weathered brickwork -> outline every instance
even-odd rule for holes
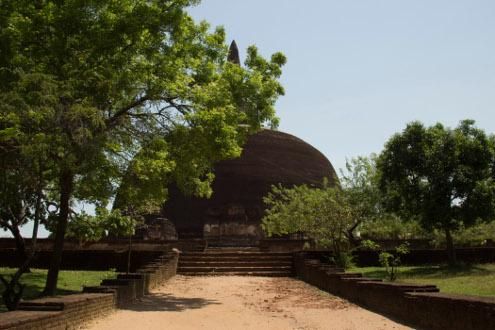
[[[421,285],[398,283],[387,283],[379,280],[362,277],[360,273],[346,273],[341,270],[324,265],[318,260],[306,260],[303,253],[296,253],[294,263],[297,276],[303,280],[324,290],[354,302],[367,308],[396,318],[415,327],[427,329],[471,330],[495,329],[495,298],[488,298],[443,294],[433,285]]]
[[[73,329],[87,321],[110,313],[115,307],[114,295],[110,294],[75,294],[67,296],[46,298],[36,300],[36,305],[28,306],[21,306],[21,308],[31,309],[39,309],[37,310],[21,310],[0,314],[0,329]],[[58,311],[49,311],[49,309],[61,309]],[[40,311],[44,307],[47,311]]]
[[[176,274],[178,255],[171,252],[160,257],[153,262],[139,269],[135,273],[127,274],[119,274],[116,279],[102,281],[102,285],[95,287],[84,287],[84,293],[64,296],[43,298],[22,303],[19,310],[0,314],[0,329],[28,330],[33,329],[40,330],[57,329],[77,329],[85,323],[110,313],[115,309],[143,296]]]

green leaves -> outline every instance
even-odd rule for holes
[[[114,204],[114,208],[120,208],[134,214],[148,214],[157,212],[166,198],[167,194],[167,187],[168,179],[177,164],[169,158],[169,150],[167,142],[163,139],[156,137],[146,144],[138,154],[134,158],[129,167],[122,183],[119,188],[117,199]]]
[[[349,202],[352,207],[356,226],[360,225],[363,222],[376,220],[376,219],[385,215],[381,206],[381,196],[378,187],[378,172],[376,168],[376,155],[373,154],[369,157],[358,157],[346,162],[346,171],[341,171],[340,180],[342,187],[346,194]]]
[[[454,230],[462,226],[469,226],[475,223],[478,219],[487,221],[492,219],[494,214],[495,188],[493,181],[493,161],[495,154],[495,144],[483,131],[475,127],[473,120],[464,120],[454,129],[446,128],[439,124],[426,128],[419,122],[409,123],[403,132],[392,137],[388,142],[378,160],[378,168],[381,173],[380,183],[381,189],[387,196],[389,208],[411,217],[417,217],[425,229],[438,228]]]
[[[289,234],[292,233],[304,233],[321,245],[326,246],[331,245],[337,254],[347,243],[346,232],[353,223],[352,215],[352,211],[343,192],[338,188],[329,187],[317,188],[302,185],[291,188],[284,188],[281,186],[276,186],[272,187],[272,191],[264,200],[268,207],[265,215],[262,221],[262,227],[268,236]]]
[[[211,29],[207,22],[196,23],[186,12],[187,7],[199,3],[191,0],[53,1],[19,1],[5,0],[0,8],[0,144],[21,149],[25,155],[40,157],[49,169],[49,180],[57,183],[57,175],[67,167],[75,176],[75,197],[100,204],[106,203],[127,174],[131,176],[119,195],[135,206],[140,203],[149,211],[166,197],[166,183],[174,179],[184,191],[204,196],[211,194],[212,164],[220,159],[239,157],[246,134],[254,132],[264,125],[276,126],[274,106],[276,99],[284,92],[278,80],[286,57],[277,52],[270,60],[263,59],[254,47],[249,48],[245,67],[226,62],[227,48],[224,28]]]
[[[128,237],[134,234],[137,223],[132,217],[122,215],[121,211],[117,209],[110,212],[104,208],[99,208],[96,215],[90,215],[84,212],[84,211],[79,214],[75,215],[68,225],[67,237],[77,239],[81,243],[95,241],[97,241],[108,235],[115,237]]]
[[[3,0],[0,6],[0,158],[16,156],[20,162],[35,161],[44,165],[45,172],[42,190],[49,190],[51,199],[58,194],[60,231],[65,231],[71,200],[77,199],[103,206],[115,196],[117,186],[121,183],[120,200],[124,209],[132,214],[156,212],[166,196],[166,186],[174,177],[183,190],[206,196],[211,194],[212,166],[215,161],[239,155],[245,133],[256,132],[263,124],[272,125],[276,122],[273,104],[284,91],[278,81],[284,60],[279,53],[268,62],[251,50],[247,67],[234,66],[226,62],[227,50],[223,28],[212,31],[207,23],[197,23],[185,12],[188,6],[196,4],[197,0],[142,0],[54,1]],[[49,271],[46,293],[54,293],[58,265]],[[59,263],[64,239],[57,239],[53,265]],[[91,221],[85,215],[81,224]],[[64,237],[65,232],[59,232],[57,238]]]

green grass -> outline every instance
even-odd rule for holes
[[[99,285],[102,279],[115,277],[115,271],[60,271],[59,275],[58,284],[57,295],[61,295],[82,292],[82,286],[92,286]],[[35,269],[31,269],[31,273],[23,274],[20,282],[26,285],[24,292],[23,299],[26,300],[37,298],[43,290],[47,274],[47,270]],[[15,273],[16,269],[0,267],[0,274],[5,276]],[[0,296],[0,311],[4,311],[5,307]],[[2,283],[0,283],[0,292],[3,292],[4,287]]]
[[[398,278],[397,282],[403,282],[423,284],[436,284],[442,293],[447,293],[469,295],[491,297],[495,297],[495,264],[476,264],[474,265],[464,265],[456,267],[449,267],[445,265],[435,266],[403,266],[399,268]],[[364,273],[362,276],[385,279],[387,276],[383,267],[354,267],[348,271]]]

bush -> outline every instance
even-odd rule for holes
[[[403,243],[398,246],[392,251],[381,251],[380,246],[376,243],[370,240],[366,240],[362,242],[362,247],[372,250],[376,251],[380,251],[379,256],[379,261],[383,268],[384,267],[387,274],[388,280],[395,281],[397,278],[398,267],[400,266],[402,256],[409,253],[408,243]]]

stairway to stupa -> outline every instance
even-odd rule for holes
[[[198,252],[194,251],[181,253],[179,258],[178,269],[178,274],[194,276],[217,275],[261,276],[284,277],[288,277],[293,275],[293,258],[291,253],[271,252],[260,251],[258,247],[209,247],[203,252]]]

